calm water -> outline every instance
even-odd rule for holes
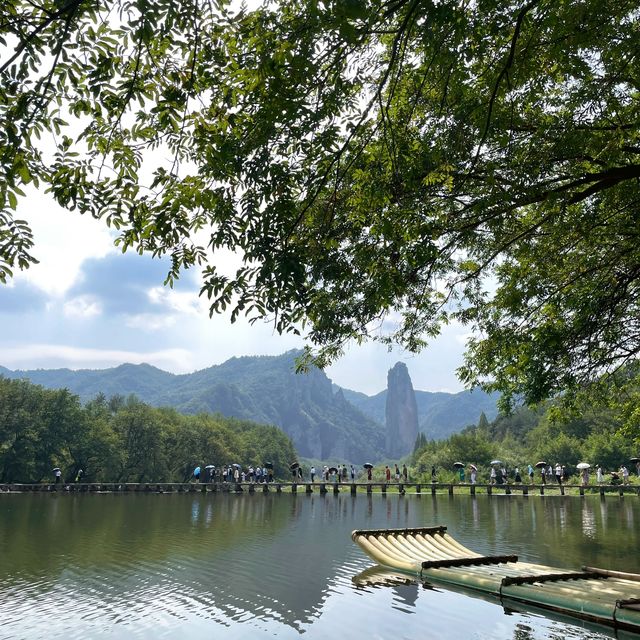
[[[640,499],[631,497],[569,497],[443,496],[289,495],[0,495],[0,638],[219,638],[295,637],[353,639],[441,638],[452,633],[467,638],[610,638],[614,633],[525,612],[507,612],[497,603],[372,571],[372,563],[349,538],[353,529],[445,524],[463,544],[486,554],[517,553],[521,559],[574,569],[583,564],[640,572]]]

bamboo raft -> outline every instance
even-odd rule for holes
[[[586,567],[579,571],[571,571],[519,561],[516,555],[483,556],[463,546],[447,533],[444,526],[429,528],[358,530],[352,532],[352,539],[373,559],[379,564],[402,572],[420,576],[423,580],[471,589],[482,594],[499,598],[504,605],[506,600],[524,604],[616,628],[640,632],[640,575]]]

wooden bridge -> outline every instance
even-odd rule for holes
[[[585,486],[574,484],[480,484],[458,483],[395,483],[373,482],[340,483],[336,482],[293,483],[276,481],[271,483],[232,482],[228,483],[178,483],[174,482],[164,483],[119,483],[115,482],[89,483],[0,483],[0,493],[27,493],[60,492],[83,493],[229,493],[237,494],[248,493],[269,493],[274,492],[336,494],[348,492],[352,495],[359,493],[373,493],[405,495],[409,491],[418,495],[430,494],[435,495],[444,493],[450,495],[462,494],[475,495],[482,493],[490,496],[495,494],[518,495],[564,495],[568,492],[582,496],[597,493],[603,496],[612,493],[621,496],[628,494],[640,496],[640,485],[589,485]]]

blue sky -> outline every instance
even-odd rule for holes
[[[19,216],[30,221],[35,237],[35,254],[41,263],[24,272],[18,272],[8,286],[0,286],[0,365],[13,369],[52,368],[107,368],[126,362],[145,362],[171,372],[186,373],[218,364],[234,356],[251,355],[276,355],[303,345],[302,339],[294,336],[279,336],[268,323],[247,324],[243,319],[232,325],[226,315],[209,318],[206,301],[198,296],[199,280],[197,272],[187,272],[172,290],[162,285],[167,269],[165,263],[131,252],[123,254],[113,244],[113,236],[104,223],[62,210],[45,195],[33,192],[19,205]],[[385,388],[387,372],[398,360],[406,362],[415,389],[435,391],[460,391],[462,387],[455,377],[455,368],[461,364],[465,334],[462,327],[452,325],[429,347],[417,356],[399,350],[389,353],[384,346],[373,343],[350,347],[345,356],[327,370],[327,374],[336,384],[372,395]]]

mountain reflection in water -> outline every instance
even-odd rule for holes
[[[506,614],[499,604],[419,583],[410,577],[374,568],[349,537],[353,529],[447,525],[450,533],[466,546],[485,554],[517,553],[521,559],[572,569],[583,564],[639,572],[640,507],[632,498],[492,496],[351,496],[345,492],[337,496],[275,494],[229,495],[0,495],[0,638],[130,638],[182,638],[193,634],[210,638],[226,631],[233,638],[264,636],[324,638],[348,632],[351,638],[436,638],[455,630],[473,638],[606,637],[610,634],[524,612]]]

